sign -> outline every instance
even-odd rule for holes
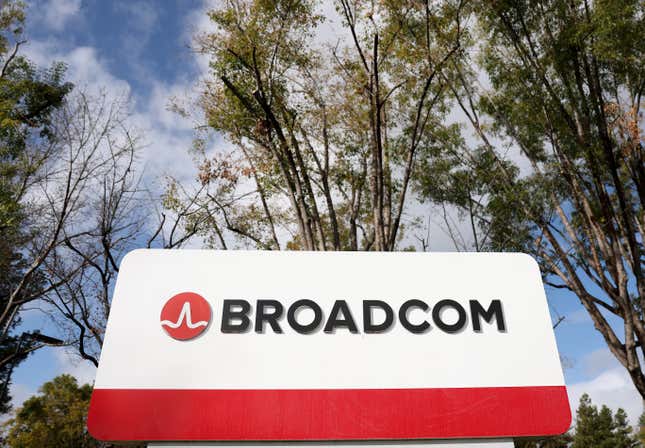
[[[277,252],[134,250],[121,263],[88,417],[90,433],[99,440],[130,441],[319,441],[500,438],[560,434],[568,429],[572,418],[538,265],[531,257],[522,254],[458,253]]]

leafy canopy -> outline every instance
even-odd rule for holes
[[[88,433],[86,427],[86,416],[92,389],[90,385],[79,386],[75,378],[69,375],[61,375],[46,383],[40,389],[40,394],[28,399],[16,413],[15,417],[6,424],[8,431],[6,437],[7,443],[13,448],[43,447],[60,448],[76,447],[81,448],[99,447],[99,442],[94,441]]]
[[[18,53],[23,42],[22,34],[25,17],[23,3],[13,1],[3,1],[0,8],[0,236],[0,309],[4,310],[10,295],[27,267],[24,251],[33,236],[24,231],[24,222],[29,219],[23,208],[26,191],[33,175],[41,163],[48,144],[53,137],[51,130],[51,113],[61,105],[64,97],[71,89],[71,85],[63,82],[64,68],[63,64],[55,64],[50,68],[42,71]],[[12,367],[22,361],[30,348],[31,340],[24,340],[18,353],[19,337],[10,335],[10,330],[16,327],[20,320],[14,312],[0,320],[0,378],[7,389]],[[11,396],[5,392],[0,398],[0,414],[8,411]],[[32,294],[40,280],[36,275],[24,289],[24,295]]]

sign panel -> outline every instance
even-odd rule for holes
[[[241,441],[431,439],[513,437],[559,434],[567,430],[571,419],[565,386],[538,266],[532,258],[524,254],[456,253],[397,253],[193,251],[137,250],[124,257],[117,282],[88,417],[88,429],[97,439],[126,441]]]

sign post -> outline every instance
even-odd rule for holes
[[[258,443],[246,442],[243,444],[233,442],[205,443],[196,442],[188,444],[184,443],[153,443],[148,445],[149,448],[230,448],[253,447],[255,446],[265,448],[306,448],[310,447],[353,448],[514,448],[513,440],[507,439],[486,439],[484,440],[436,441],[363,441],[354,443],[333,441],[300,443],[298,442],[264,442]]]
[[[256,252],[138,250],[127,255],[120,268],[88,418],[89,431],[99,440],[148,442],[156,446],[176,447],[178,442],[219,442],[208,446],[258,442],[280,447],[287,442],[318,442],[344,444],[361,441],[361,446],[437,446],[434,440],[469,439],[472,448],[502,438],[495,446],[507,447],[511,438],[561,434],[568,429],[572,418],[539,269],[533,258],[522,254],[444,253]]]

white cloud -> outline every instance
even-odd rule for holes
[[[605,348],[599,349],[589,353],[582,358],[582,366],[588,375],[596,375],[608,370],[621,367],[617,362],[615,358],[608,349]]]
[[[196,48],[195,38],[204,34],[215,32],[215,26],[206,13],[217,6],[215,2],[211,0],[204,0],[201,7],[189,12],[186,17],[184,24],[184,31],[180,37],[182,44],[187,43]],[[196,51],[193,51],[194,60],[199,70],[200,75],[203,76],[209,72],[209,63],[210,59],[208,55],[201,54]]]
[[[116,9],[125,13],[128,17],[129,23],[140,30],[149,32],[156,24],[159,16],[158,11],[159,5],[146,1],[133,1],[130,0],[118,2],[115,6]]]
[[[61,56],[61,60],[64,60],[68,65],[68,77],[80,86],[89,86],[93,90],[97,90],[103,88],[116,95],[129,95],[131,90],[129,83],[126,81],[115,77],[110,73],[105,64],[98,56],[96,50],[92,47],[77,47],[66,54]]]
[[[160,82],[152,82],[152,87],[148,102],[146,112],[161,128],[171,131],[192,131],[193,125],[189,120],[182,117],[168,108],[171,100],[176,99],[183,101],[183,99],[192,98],[194,94],[194,82],[169,84]]]
[[[590,353],[582,359],[582,363],[585,368],[592,378],[588,380],[570,384],[568,388],[571,409],[574,416],[581,396],[586,393],[590,396],[594,404],[598,406],[606,405],[615,411],[620,407],[627,412],[631,424],[636,425],[643,410],[643,401],[633,384],[627,372],[615,359],[607,349],[602,349]]]
[[[55,376],[63,374],[67,374],[71,375],[77,379],[79,385],[86,384],[93,384],[96,373],[96,369],[94,365],[88,361],[81,358],[72,352],[64,349],[54,350],[58,371]]]
[[[11,384],[10,389],[10,393],[12,400],[12,404],[14,410],[21,406],[25,401],[36,393],[36,391],[29,387],[23,384]]]
[[[42,4],[36,3],[33,7],[33,17],[37,23],[45,28],[55,31],[61,31],[73,20],[80,18],[81,6],[81,0],[50,0]]]
[[[174,176],[183,181],[194,177],[195,166],[188,152],[192,139],[192,123],[167,109],[171,97],[183,97],[190,94],[196,80],[186,80],[172,84],[155,81],[149,82],[152,86],[150,92],[133,92],[129,83],[125,80],[117,77],[112,74],[107,64],[100,56],[95,48],[86,46],[76,47],[66,51],[60,49],[60,43],[54,40],[48,42],[34,41],[26,49],[27,56],[40,66],[46,66],[55,61],[65,61],[68,65],[66,78],[80,88],[95,94],[103,90],[111,97],[130,97],[132,110],[128,123],[143,134],[144,149],[140,152],[140,160],[146,167],[146,183],[153,183],[154,179],[171,170]]]
[[[131,87],[127,81],[118,78],[111,74],[106,63],[98,54],[94,47],[86,46],[81,46],[66,50],[62,50],[63,43],[53,39],[46,41],[31,41],[25,48],[25,55],[37,65],[43,67],[48,66],[54,62],[62,61],[67,64],[66,80],[70,81],[79,87],[86,87],[93,91],[103,89],[115,95],[130,95]]]
[[[592,321],[586,309],[582,308],[566,316],[564,321],[568,324],[584,324],[591,325]]]

